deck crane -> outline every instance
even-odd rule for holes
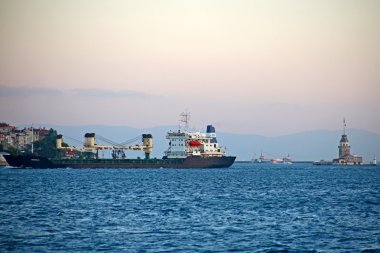
[[[86,133],[84,137],[85,137],[85,141],[83,147],[70,146],[66,147],[62,146],[63,138],[62,134],[57,135],[56,140],[56,150],[69,150],[88,151],[93,152],[94,150],[98,151],[99,150],[116,150],[114,149],[123,150],[139,150],[144,151],[145,155],[145,159],[150,159],[150,155],[153,150],[153,138],[151,134],[142,134],[142,145],[119,145],[115,143],[115,145],[99,145],[95,143],[95,133]]]

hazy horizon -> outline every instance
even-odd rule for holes
[[[380,1],[362,0],[299,1],[295,0],[219,1],[153,1],[83,0],[79,1],[3,0],[0,4],[0,120],[16,125],[36,123],[58,125],[124,125],[139,128],[178,124],[179,114],[186,109],[191,112],[191,126],[203,129],[206,124],[214,124],[220,132],[251,133],[267,136],[277,136],[319,129],[338,130],[342,128],[342,118],[346,117],[348,127],[380,133],[380,120],[378,116],[380,87]]]

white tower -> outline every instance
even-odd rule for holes
[[[338,146],[339,152],[339,158],[342,158],[347,156],[350,155],[350,146],[349,141],[346,134],[346,121],[344,117],[343,122],[343,133],[340,140],[340,145]]]

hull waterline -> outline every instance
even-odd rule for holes
[[[48,159],[43,157],[31,156],[25,156],[5,155],[4,157],[9,165],[15,168],[226,168],[231,166],[237,158],[233,156],[217,157],[209,157],[205,158],[201,157],[193,157],[170,159]]]

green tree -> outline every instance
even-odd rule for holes
[[[56,147],[56,143],[57,131],[53,129],[50,129],[49,132],[42,140],[34,142],[34,153],[37,155],[50,158],[54,158],[56,156],[57,152]]]

